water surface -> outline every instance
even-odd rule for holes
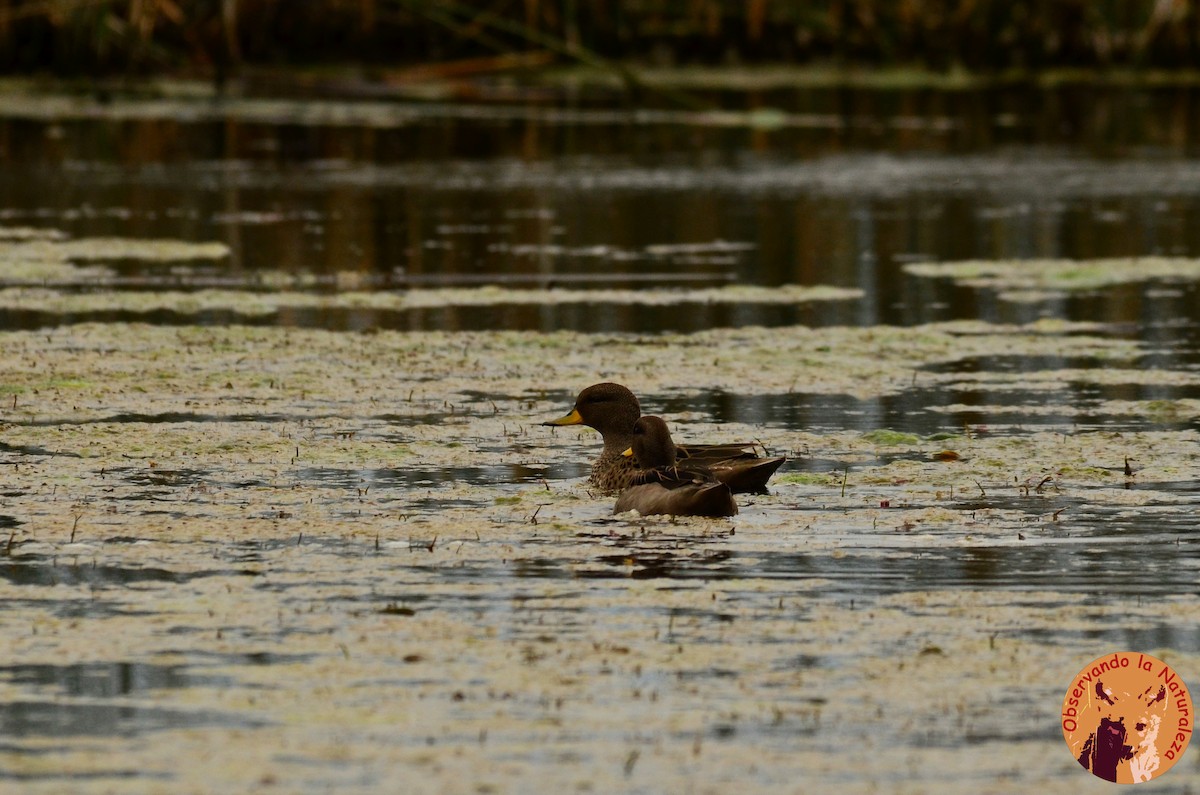
[[[1022,296],[904,269],[915,262],[1197,257],[1200,199],[1193,89],[1079,91],[810,90],[721,97],[726,114],[583,103],[559,105],[21,100],[0,102],[0,330],[10,363],[0,387],[0,591],[8,653],[0,662],[0,778],[31,792],[190,789],[373,792],[403,779],[412,791],[777,791],[816,786],[843,791],[1077,792],[1089,779],[1063,749],[1056,714],[1070,678],[1083,663],[1116,649],[1152,652],[1200,683],[1200,552],[1195,533],[1200,368],[1195,279],[1184,275]],[[622,380],[683,439],[754,439],[789,458],[765,496],[746,497],[732,521],[622,517],[583,480],[599,444],[591,433],[543,428],[589,382]],[[850,287],[845,296],[777,301],[699,290]],[[147,239],[223,244],[220,255],[187,257],[132,246]],[[1162,780],[1177,788],[1200,785],[1200,767],[1186,759]],[[388,303],[388,299],[459,287],[443,306]],[[536,301],[527,292],[614,290],[638,294]],[[58,243],[85,241],[63,259]]]

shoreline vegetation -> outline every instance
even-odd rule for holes
[[[1141,0],[1118,4],[1095,4],[1073,0],[1044,3],[989,0],[951,4],[922,0],[900,3],[837,0],[800,4],[763,0],[599,0],[595,2],[528,0],[493,3],[484,8],[449,0],[315,0],[301,4],[269,0],[13,0],[0,4],[0,76],[80,81],[84,90],[129,88],[158,77],[209,85],[214,92],[343,91],[365,95],[417,95],[433,86],[437,97],[471,95],[462,85],[492,80],[610,90],[649,90],[681,105],[695,104],[694,91],[750,91],[831,86],[959,89],[998,84],[1060,85],[1065,83],[1200,84],[1200,0]]]

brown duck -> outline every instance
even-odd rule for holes
[[[592,469],[591,482],[595,487],[609,493],[617,492],[629,485],[638,469],[631,457],[622,456],[623,452],[632,446],[635,424],[641,415],[640,404],[632,392],[622,385],[605,382],[588,387],[579,394],[571,411],[563,417],[542,424],[547,426],[586,425],[601,433],[605,445]],[[737,444],[685,445],[675,447],[679,461],[706,467],[734,493],[765,493],[767,481],[783,462],[785,457],[759,457],[758,452],[761,446],[754,443]]]
[[[738,509],[728,485],[719,481],[711,470],[699,465],[677,462],[675,446],[665,422],[657,416],[643,416],[634,425],[632,446],[624,455],[634,458],[638,467],[629,486],[622,491],[614,507],[614,514],[634,510],[643,515],[659,514],[722,517],[735,515]]]

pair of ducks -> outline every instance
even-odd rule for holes
[[[642,416],[639,402],[630,390],[619,384],[602,382],[580,392],[571,411],[563,417],[542,424],[547,426],[586,425],[600,432],[605,446],[592,469],[591,483],[607,493],[620,492],[613,513],[635,510],[642,515],[661,514],[711,516],[732,516],[738,512],[733,493],[765,492],[767,480],[784,461],[784,457],[759,457],[755,443],[675,446],[665,422],[657,416]]]

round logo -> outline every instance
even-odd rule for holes
[[[1064,699],[1061,718],[1064,737],[1071,753],[1080,765],[1101,779],[1119,783],[1137,783],[1153,780],[1168,770],[1181,758],[1191,736],[1194,724],[1192,700],[1184,682],[1171,667],[1158,658],[1138,652],[1118,652],[1094,660],[1082,669],[1072,681]]]

